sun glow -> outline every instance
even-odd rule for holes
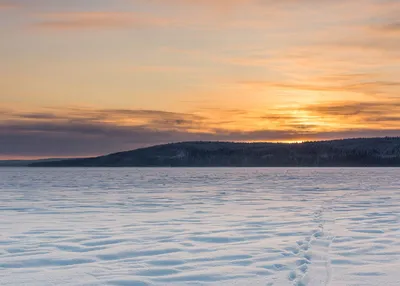
[[[236,0],[186,0],[74,1],[52,0],[29,1],[19,0],[0,0],[0,38],[7,39],[0,47],[0,158],[29,158],[89,156],[178,141],[280,142],[295,144],[303,142],[343,138],[387,136],[400,136],[400,99],[398,25],[393,13],[400,9],[400,1],[355,0],[351,1],[318,1],[318,14],[313,1],[272,1]]]
[[[280,141],[279,143],[295,144],[300,144],[306,142],[305,140],[286,140],[284,141]]]

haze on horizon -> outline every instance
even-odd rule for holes
[[[21,158],[90,156],[162,143],[191,140],[269,141],[291,141],[380,136],[400,136],[400,0],[343,0],[331,1],[301,0],[85,0],[0,0],[0,159]]]

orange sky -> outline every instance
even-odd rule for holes
[[[355,137],[396,136],[400,134],[400,0],[344,0],[328,1],[306,0],[91,0],[0,0],[0,158],[63,157],[95,155],[162,143],[191,140],[267,141],[291,141]]]

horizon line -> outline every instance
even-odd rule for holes
[[[234,141],[212,140],[206,140],[204,141],[200,140],[194,141],[180,141],[165,143],[156,144],[132,149],[117,151],[113,152],[94,155],[76,156],[64,156],[66,157],[50,156],[46,157],[40,156],[24,156],[12,157],[8,158],[0,156],[0,161],[25,161],[48,160],[59,160],[78,159],[93,158],[101,156],[105,156],[113,154],[126,152],[153,147],[173,144],[188,143],[222,143],[245,144],[289,144],[299,144],[317,142],[324,142],[346,140],[369,139],[381,139],[396,138],[400,138],[400,136],[380,136],[378,137],[360,137],[338,138],[332,139],[310,140],[281,140],[261,141],[257,140],[253,141]]]

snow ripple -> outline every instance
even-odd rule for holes
[[[394,286],[400,285],[400,277],[397,272],[400,265],[399,212],[400,208],[400,184],[394,178],[400,177],[400,169],[273,169],[43,169],[1,168],[0,176],[0,285],[255,285],[334,285],[376,285]]]

